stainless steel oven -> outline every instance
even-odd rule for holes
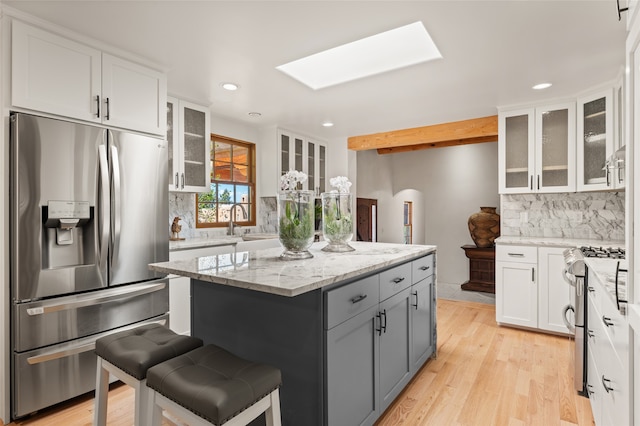
[[[574,304],[565,306],[563,312],[563,317],[565,324],[570,331],[574,333],[574,386],[577,392],[581,395],[586,396],[585,390],[586,370],[586,343],[584,329],[586,322],[585,285],[586,268],[581,250],[578,248],[570,248],[563,252],[564,256],[565,266],[563,273],[563,277],[566,282],[574,288]],[[572,312],[573,320],[568,317]]]

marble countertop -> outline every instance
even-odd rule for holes
[[[620,263],[620,269],[628,270],[628,264],[626,260],[621,260],[606,258],[585,258],[585,263],[589,271],[594,273],[595,276],[605,289],[613,303],[616,304],[616,289],[615,285],[616,279],[616,267],[619,261]],[[627,272],[620,272],[618,279],[618,297],[620,301],[626,301],[626,284]],[[626,307],[626,303],[624,303],[624,309],[622,304],[621,307],[620,312],[625,314]]]
[[[505,236],[501,236],[495,240],[495,244],[514,245],[530,245],[554,247],[579,247],[583,246],[606,247],[625,247],[625,241],[619,241],[598,240],[586,239],[555,238],[543,237],[506,236]]]
[[[344,253],[333,253],[321,251],[327,243],[322,242],[313,244],[309,251],[314,255],[312,259],[285,261],[278,258],[283,248],[275,248],[245,252],[229,253],[186,260],[150,264],[149,268],[159,272],[184,276],[204,281],[243,288],[291,297],[363,275],[371,273],[435,252],[437,246],[429,245],[412,245],[381,243],[349,242],[356,251]]]

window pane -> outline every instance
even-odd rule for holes
[[[223,203],[232,203],[234,198],[234,185],[226,184],[218,184],[218,203],[222,204]]]
[[[231,164],[224,161],[214,161],[214,167],[215,173],[214,178],[215,180],[228,181],[232,181]]]
[[[231,144],[218,141],[215,141],[214,160],[217,161],[222,161],[231,162],[231,152],[232,148]]]
[[[248,170],[248,166],[244,165],[242,165],[234,164],[232,180],[235,182],[249,182]]]
[[[233,163],[236,165],[245,165],[249,164],[249,149],[246,147],[238,146],[234,146],[233,153]]]

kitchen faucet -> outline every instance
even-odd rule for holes
[[[239,206],[241,209],[243,213],[244,219],[247,219],[247,212],[245,208],[242,204],[238,203],[236,203],[231,206],[229,213],[230,217],[229,218],[229,224],[227,232],[227,235],[234,235],[234,227],[235,227],[233,219],[234,217],[234,211],[235,207]]]

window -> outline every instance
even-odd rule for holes
[[[255,144],[236,140],[211,134],[211,192],[196,194],[196,228],[219,227],[228,226],[233,205],[239,204],[233,211],[233,223],[244,226],[254,226],[256,213],[255,194]]]
[[[405,201],[404,204],[404,215],[403,213],[404,221],[404,231],[403,229],[404,243],[407,244],[412,244],[412,213],[413,215],[412,208],[412,202]]]

